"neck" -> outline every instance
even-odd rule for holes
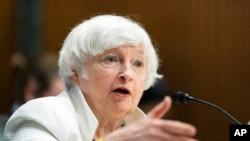
[[[112,120],[98,119],[99,123],[99,124],[96,131],[95,136],[95,138],[99,138],[105,136],[115,130],[121,127],[123,123],[123,118],[120,120]]]
[[[127,113],[123,112],[119,113],[113,111],[102,109],[104,108],[96,108],[92,102],[88,98],[88,96],[85,96],[85,99],[89,106],[91,110],[97,119],[99,123],[95,133],[95,139],[105,136],[115,130],[119,128],[120,128],[123,123],[124,120]]]

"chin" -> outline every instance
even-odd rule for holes
[[[134,111],[135,108],[131,107],[133,106],[123,105],[118,105],[115,107],[111,107],[113,108],[113,112],[117,113],[118,115],[118,113],[123,114],[124,114]]]
[[[108,104],[107,110],[112,111],[114,113],[119,114],[117,113],[121,114],[124,114],[129,113],[134,111],[136,107],[130,99],[129,101],[127,100],[125,101],[114,101],[116,102],[112,101],[112,102]]]

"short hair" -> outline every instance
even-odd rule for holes
[[[146,80],[144,88],[145,90],[152,86],[156,81],[158,79],[162,77],[157,72],[159,65],[159,60],[155,49],[148,34],[140,24],[127,17],[120,16],[114,15],[98,15],[82,22],[73,29],[66,38],[60,51],[59,62],[59,73],[65,82],[68,90],[73,84],[70,78],[73,74],[73,70],[75,70],[77,74],[83,77],[87,78],[86,66],[86,62],[88,57],[97,55],[103,53],[105,50],[122,46],[136,46],[142,44],[144,48],[146,56]]]

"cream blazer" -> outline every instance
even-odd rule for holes
[[[26,103],[22,106],[11,116],[6,125],[4,133],[4,141],[92,141],[96,130],[98,125],[98,121],[92,112],[85,100],[78,86],[74,86],[68,91],[64,91],[59,95],[55,97],[49,97],[36,99]],[[125,124],[127,125],[140,119],[146,116],[138,107],[134,112],[127,115],[125,119]]]

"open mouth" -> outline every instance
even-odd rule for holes
[[[122,94],[126,94],[124,95],[129,94],[131,93],[127,90],[122,88],[119,88],[112,91],[114,92]]]

